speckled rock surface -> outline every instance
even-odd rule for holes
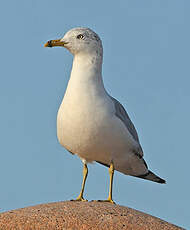
[[[126,229],[135,230],[172,230],[183,229],[157,218],[130,208],[125,207],[104,202],[82,202],[64,201],[66,202],[61,202],[44,204],[28,207],[7,212],[0,214],[0,230],[69,230],[76,230],[80,229],[91,230],[122,230]]]

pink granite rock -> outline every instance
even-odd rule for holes
[[[0,230],[80,230],[122,230],[126,229],[135,230],[176,230],[183,229],[160,219],[133,209],[126,207],[112,204],[104,202],[84,202],[64,201],[66,202],[61,202],[44,204],[28,207],[7,212],[0,214]]]

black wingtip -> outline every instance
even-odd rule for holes
[[[166,184],[166,181],[164,179],[160,178],[159,179],[157,182],[162,184]]]
[[[150,180],[157,183],[164,184],[167,182],[163,179],[159,177],[149,170],[148,173],[142,175],[136,176],[143,179]]]

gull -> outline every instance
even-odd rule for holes
[[[78,156],[83,161],[83,178],[82,187],[79,196],[75,199],[78,201],[87,201],[83,196],[85,184],[88,173],[88,169],[87,164],[93,162],[97,162],[105,166],[109,167],[110,182],[108,199],[105,201],[113,203],[112,193],[114,169],[124,174],[145,179],[159,183],[165,183],[165,180],[159,177],[149,170],[147,165],[143,157],[143,152],[137,132],[125,109],[120,102],[108,94],[104,86],[102,75],[103,49],[101,39],[95,32],[88,28],[79,27],[70,30],[60,39],[48,41],[44,46],[47,47],[53,47],[57,46],[64,47],[72,53],[74,57],[70,77],[65,94],[57,114],[57,136],[60,143],[65,148],[71,153]]]

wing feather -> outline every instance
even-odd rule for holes
[[[139,145],[139,149],[140,151],[134,154],[140,155],[138,156],[141,157],[143,156],[143,151],[139,141],[139,138],[136,130],[135,127],[130,119],[128,114],[127,113],[125,109],[120,102],[115,99],[116,98],[111,97],[112,101],[113,100],[115,107],[115,112],[116,110],[115,114],[124,124],[134,139]]]

